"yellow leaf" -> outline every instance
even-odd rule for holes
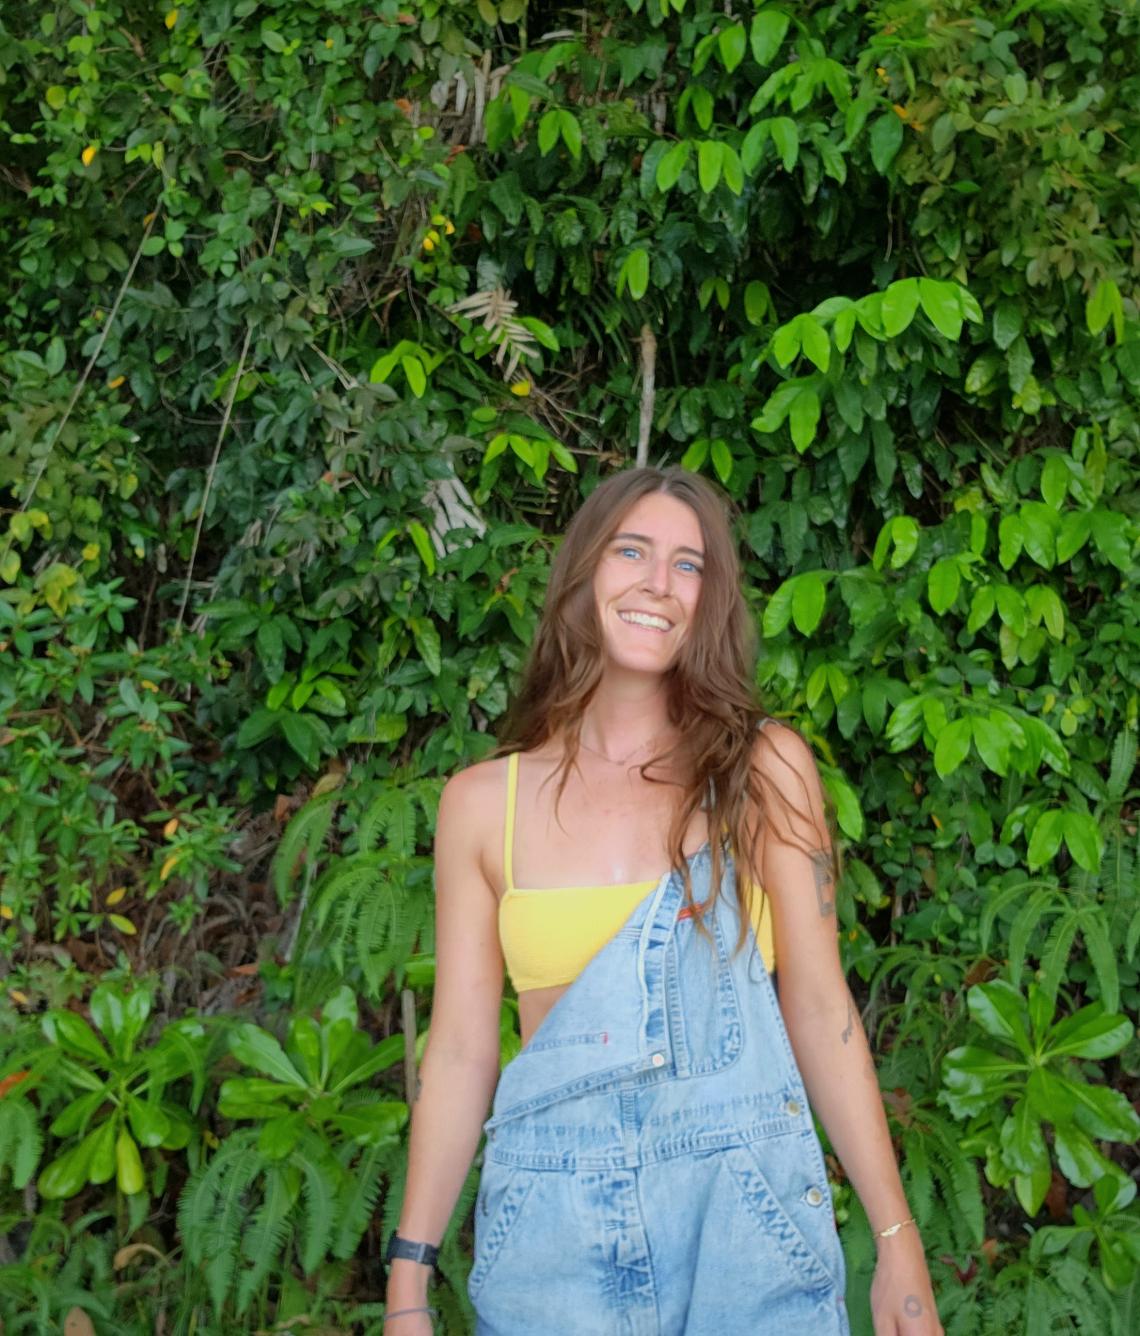
[[[335,44],[333,38],[327,38],[325,41],[326,48],[331,49],[333,48]]]
[[[341,771],[331,771],[321,776],[314,786],[311,796],[318,797],[338,789],[344,782],[345,774]]]
[[[515,382],[510,385],[510,392],[518,397],[526,397],[530,395],[531,391],[531,384],[526,378]]]
[[[178,21],[179,13],[179,9],[171,9],[166,15],[164,21],[166,28],[169,30],[174,28]]]
[[[121,932],[127,935],[136,935],[137,929],[133,923],[128,919],[121,915],[111,913],[108,917],[108,921]]]
[[[178,817],[171,817],[164,825],[162,831],[163,836],[168,839],[172,838],[177,831],[180,823]]]
[[[893,105],[893,110],[898,117],[905,122],[908,118],[908,112],[906,108],[897,103]]]
[[[434,231],[428,233],[425,237],[422,243],[422,249],[430,253],[434,249],[439,236]]]
[[[112,907],[118,904],[123,900],[127,893],[127,887],[121,886],[115,889],[106,896],[105,903],[108,907]]]
[[[10,906],[6,905],[0,905],[0,918],[6,921],[10,921],[14,919],[14,912]]]
[[[143,221],[144,228],[150,225],[156,216],[156,212],[152,211],[145,215]],[[96,314],[97,318],[101,318],[102,312],[97,312]]]
[[[125,383],[125,375],[119,375],[108,381],[108,389],[116,389]]]
[[[455,226],[450,220],[446,220],[445,225],[445,231],[447,235],[452,235],[455,231]]]
[[[207,1128],[202,1129],[202,1140],[212,1149],[216,1149],[220,1144],[219,1138],[211,1131]]]
[[[169,856],[164,862],[160,871],[160,882],[164,882],[169,876],[177,864],[181,856],[180,851],[176,851]]]
[[[154,683],[148,680],[141,679],[139,683],[140,687],[153,693],[157,693],[159,691],[159,687]]]
[[[82,1308],[74,1306],[67,1313],[64,1324],[64,1336],[95,1336],[95,1328],[90,1318]]]
[[[93,542],[85,545],[82,551],[82,556],[85,561],[94,561],[99,555],[101,549],[99,544]]]
[[[20,990],[14,988],[9,990],[9,995],[12,1000],[19,1005],[26,1005],[30,1002],[28,996]]]
[[[97,145],[89,144],[82,150],[81,157],[81,161],[85,167],[90,166],[98,151]]]

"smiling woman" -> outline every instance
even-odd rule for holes
[[[469,1287],[480,1335],[703,1336],[723,1332],[845,1334],[844,1271],[809,1095],[877,1232],[876,1312],[889,1336],[936,1336],[940,1331],[920,1243],[902,1193],[869,1052],[840,968],[835,935],[833,859],[819,780],[809,749],[795,733],[765,718],[753,693],[753,641],[725,504],[708,483],[679,469],[633,469],[599,485],[570,525],[552,570],[542,621],[496,757],[451,778],[442,797],[436,834],[437,980],[399,1231],[390,1245],[389,1322],[397,1336],[427,1336],[427,1268],[475,1152],[492,1092]],[[524,1050],[499,1076],[499,1020],[504,963],[517,990]]]

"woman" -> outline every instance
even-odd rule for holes
[[[470,1286],[481,1336],[687,1336],[846,1332],[843,1265],[805,1090],[866,1210],[879,1247],[872,1297],[876,1336],[937,1336],[941,1332],[918,1234],[902,1193],[868,1045],[842,974],[837,947],[832,854],[819,779],[809,749],[795,732],[762,716],[753,699],[749,624],[725,508],[710,485],[679,469],[632,469],[599,485],[571,523],[552,570],[545,611],[499,756],[455,775],[443,791],[436,834],[437,976],[430,1035],[412,1124],[406,1197],[393,1244],[385,1331],[391,1336],[427,1336],[429,1265],[475,1153],[492,1093]],[[499,1076],[499,1020],[504,959],[518,992],[523,1051]]]

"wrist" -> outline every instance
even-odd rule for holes
[[[407,1260],[395,1259],[389,1265],[388,1285],[386,1291],[389,1305],[402,1307],[425,1303],[432,1269],[422,1264]]]

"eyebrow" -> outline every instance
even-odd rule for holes
[[[615,535],[611,541],[626,540],[633,540],[641,542],[648,546],[653,546],[653,540],[646,535],[630,532],[622,532]],[[686,546],[681,546],[676,551],[690,554],[703,561],[705,554],[700,550]]]

